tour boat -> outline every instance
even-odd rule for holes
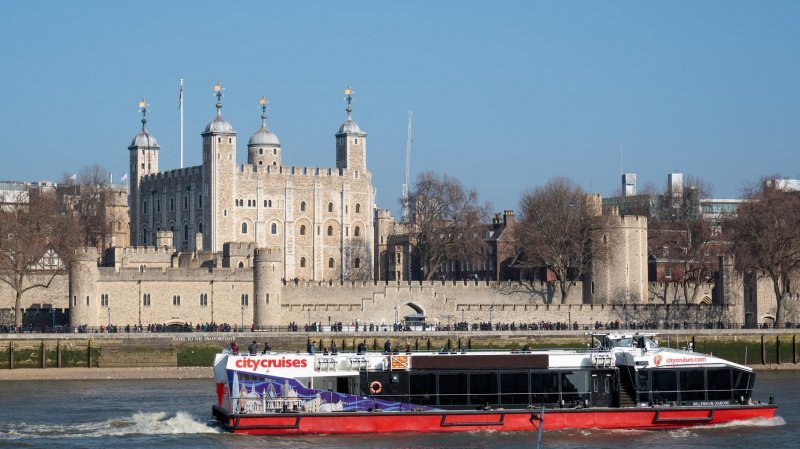
[[[753,369],[690,349],[660,348],[652,333],[594,334],[591,349],[520,350],[514,351],[366,352],[314,353],[217,354],[214,365],[217,399],[212,415],[230,432],[260,435],[338,434],[394,432],[531,431],[538,428],[540,417],[547,431],[565,429],[664,429],[775,417],[776,407],[771,399],[767,404],[751,399],[755,377]]]

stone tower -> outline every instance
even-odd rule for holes
[[[282,254],[280,248],[256,248],[254,257],[253,278],[254,286],[253,321],[254,327],[278,326],[282,325],[281,314],[281,299],[283,263]]]
[[[643,304],[647,302],[648,296],[647,273],[647,220],[646,216],[630,215],[620,215],[618,207],[612,207],[603,212],[609,222],[605,233],[595,237],[594,244],[601,245],[601,249],[592,262],[587,281],[584,285],[584,302],[592,304]]]
[[[268,170],[263,166],[281,166],[281,148],[279,140],[276,135],[269,130],[266,125],[266,100],[263,96],[260,101],[262,112],[261,118],[262,122],[261,126],[257,132],[250,138],[248,145],[248,163],[254,166],[257,171],[264,171]]]
[[[142,115],[142,129],[133,139],[129,147],[130,161],[129,193],[128,198],[130,214],[130,243],[135,246],[153,245],[153,230],[143,228],[144,223],[141,216],[149,211],[152,213],[153,204],[147,201],[146,192],[140,192],[139,188],[142,177],[151,174],[158,173],[158,154],[159,146],[156,140],[146,129],[147,120],[146,115],[148,104],[144,98],[139,104]]]
[[[97,250],[93,247],[86,247],[77,250],[75,260],[70,266],[69,285],[70,315],[70,326],[86,325],[94,327],[99,326],[99,306],[100,301],[97,295],[97,286],[99,274],[97,263]]]
[[[206,127],[202,134],[203,142],[203,195],[207,200],[203,209],[203,222],[207,227],[203,232],[203,249],[217,252],[221,251],[224,242],[235,240],[234,202],[236,163],[236,133],[230,123],[221,115],[222,103],[222,84],[217,83],[214,88],[218,99],[216,106],[216,116]]]
[[[345,91],[347,98],[348,105],[346,109],[348,115],[347,119],[340,127],[336,135],[336,167],[342,169],[347,169],[363,172],[366,168],[366,135],[352,119],[352,91],[349,86]]]

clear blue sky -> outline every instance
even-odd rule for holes
[[[246,162],[246,142],[259,125],[258,97],[265,95],[270,101],[268,125],[282,141],[284,165],[335,166],[334,135],[345,116],[342,90],[349,82],[356,92],[353,117],[368,134],[368,164],[375,179],[378,206],[397,212],[404,170],[407,112],[414,111],[412,176],[427,169],[457,177],[496,209],[517,209],[521,193],[559,174],[607,196],[619,188],[620,142],[624,145],[624,171],[637,173],[640,187],[649,182],[662,189],[671,170],[701,177],[713,184],[717,198],[737,196],[742,186],[770,173],[800,178],[800,1],[676,1],[664,2],[564,1],[478,2],[412,1],[390,2],[203,2],[199,1],[55,2],[1,1],[3,55],[0,67],[2,142],[0,179],[51,180],[97,162],[119,177],[128,170],[128,145],[140,126],[136,102],[145,95],[151,104],[149,128],[161,144],[160,169],[179,167],[178,82],[185,78],[186,165],[200,165],[200,132],[215,113],[211,86],[220,79],[226,88],[224,113],[239,134],[238,162]]]

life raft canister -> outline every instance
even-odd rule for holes
[[[370,392],[373,394],[377,394],[381,393],[382,389],[382,384],[378,381],[374,381],[370,383],[369,388]]]

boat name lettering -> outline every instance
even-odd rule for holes
[[[238,368],[252,369],[255,370],[259,368],[306,368],[308,365],[306,359],[289,359],[285,358],[275,359],[263,359],[247,358],[248,357],[236,360],[235,365]]]
[[[663,356],[659,354],[654,359],[654,364],[659,367],[662,363],[668,365],[688,363],[703,363],[707,361],[707,357],[692,357],[688,356],[682,357],[668,357],[664,358]]]

